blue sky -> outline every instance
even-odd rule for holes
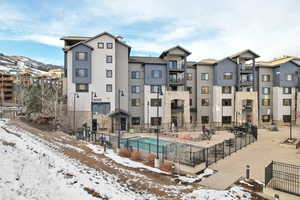
[[[285,55],[291,55],[300,57],[300,28],[299,24],[300,14],[299,10],[300,0],[242,0],[212,0],[208,1],[198,0],[187,0],[183,1],[175,0],[132,0],[128,1],[120,0],[32,0],[0,0],[0,52],[11,55],[23,55],[51,64],[63,64],[62,42],[58,38],[68,35],[93,36],[104,31],[108,31],[115,35],[121,35],[132,48],[132,55],[156,56],[162,51],[178,44],[193,52],[189,59],[196,61],[206,58],[214,58],[218,59],[248,48],[260,55],[263,60]]]

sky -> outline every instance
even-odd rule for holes
[[[285,55],[300,57],[300,0],[294,0],[180,0],[127,0],[26,0],[0,0],[0,52],[9,55],[23,55],[46,63],[63,65],[63,41],[59,40],[63,36],[75,35],[80,36],[94,36],[105,31],[122,36],[127,43],[132,47],[131,55],[150,56],[158,56],[161,52],[174,46],[179,45],[193,53],[187,59],[193,61],[199,61],[206,58],[220,59],[245,49],[250,49],[260,55],[260,60],[266,60]]]

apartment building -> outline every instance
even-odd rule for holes
[[[201,125],[210,123],[218,126],[226,124],[249,122],[257,125],[287,122],[292,119],[296,120],[299,107],[297,101],[297,96],[299,84],[298,71],[300,60],[294,57],[285,57],[266,62],[256,62],[259,55],[250,50],[245,50],[219,60],[211,59],[205,59],[198,62],[186,61],[191,52],[180,46],[176,46],[164,51],[157,57],[150,57],[130,56],[131,47],[119,38],[106,32],[93,37],[66,36],[61,39],[65,41],[64,51],[65,55],[65,73],[64,90],[68,98],[68,113],[76,112],[77,124],[79,126],[86,122],[90,124],[93,117],[98,119],[100,125],[113,131],[115,126],[120,122],[123,130],[142,127],[155,127],[159,124],[162,128],[170,129],[172,125],[180,128],[201,127]],[[291,117],[290,111],[295,112],[295,117]]]

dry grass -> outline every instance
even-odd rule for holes
[[[131,154],[130,159],[134,161],[141,161],[141,156],[140,152],[136,151],[133,151]]]
[[[121,150],[120,148],[119,155],[122,157],[130,158],[131,157],[131,153],[128,149],[124,148],[122,148]]]
[[[167,172],[172,173],[173,169],[174,163],[169,161],[167,161],[163,162],[160,166],[160,169]]]

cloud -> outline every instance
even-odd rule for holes
[[[63,42],[61,39],[60,41],[58,37],[49,36],[45,35],[27,35],[29,36],[25,36],[24,35],[23,40],[29,40],[33,41],[38,42],[52,46],[63,47]]]

